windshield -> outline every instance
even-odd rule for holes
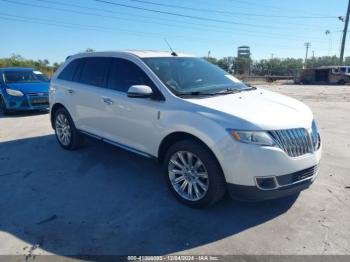
[[[175,95],[199,93],[215,93],[226,90],[236,90],[241,91],[250,88],[223,70],[200,58],[186,57],[165,57],[161,58],[144,58],[143,60],[160,79]]]
[[[9,71],[5,71],[3,74],[5,83],[22,83],[41,82],[46,82],[48,81],[47,77],[42,74],[34,73],[33,71],[25,70],[13,70]]]

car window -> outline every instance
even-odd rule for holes
[[[346,67],[342,67],[340,68],[341,72],[345,73],[346,71]]]
[[[227,91],[228,89],[241,90],[248,90],[252,89],[231,75],[218,67],[202,59],[190,57],[157,57],[155,58],[144,58],[143,60],[149,67],[169,89],[169,90],[178,95],[185,94],[189,94],[198,92],[205,93],[213,93],[223,91]]]
[[[41,82],[46,82],[46,80],[44,80],[32,71],[30,70],[8,70],[3,73],[5,83],[22,83]]]
[[[72,81],[78,65],[81,63],[80,59],[76,59],[72,61],[62,70],[62,71],[58,76],[58,78],[64,80],[68,81]]]
[[[154,90],[153,83],[141,68],[132,62],[124,59],[114,58],[112,60],[110,75],[109,73],[108,88],[127,93],[128,89],[133,85],[147,85],[153,88]]]
[[[84,64],[82,68],[81,74],[79,82],[85,84],[91,85],[99,87],[105,87],[106,85],[107,76],[110,63],[110,58],[102,57],[92,57],[90,58],[84,58]]]

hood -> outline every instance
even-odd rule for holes
[[[208,110],[199,110],[200,113],[224,122],[227,128],[232,128],[252,130],[273,130],[295,128],[310,128],[312,123],[313,115],[310,109],[304,104],[292,98],[269,91],[260,89],[227,95],[219,95],[213,97],[186,99],[186,101],[206,108]],[[210,112],[212,110],[217,112]]]
[[[5,84],[7,88],[12,88],[10,89],[18,90],[26,94],[27,93],[38,93],[36,92],[48,93],[49,83],[50,82],[35,82],[31,83],[7,83]]]

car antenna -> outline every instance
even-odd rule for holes
[[[165,41],[171,51],[171,55],[174,56],[179,56],[177,54],[172,48],[168,42],[166,38],[164,38]]]

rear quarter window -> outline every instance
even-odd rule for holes
[[[80,81],[79,80],[80,83],[99,87],[106,87],[107,77],[111,59],[106,57],[92,57],[90,58],[84,58],[84,64],[83,68],[81,72]]]
[[[76,74],[78,66],[81,62],[80,58],[75,60],[71,61],[62,71],[58,76],[58,79],[60,79],[68,81],[73,81],[74,75]]]

